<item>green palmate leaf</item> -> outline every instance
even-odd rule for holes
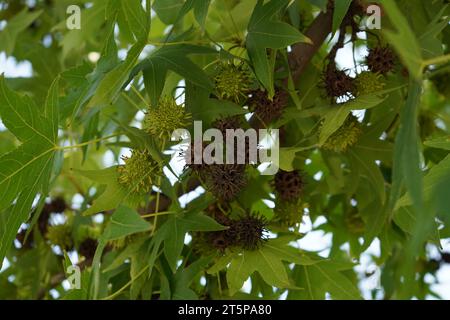
[[[100,268],[102,255],[108,241],[120,238],[137,233],[149,231],[152,225],[146,221],[134,210],[123,205],[117,205],[117,209],[112,216],[110,222],[99,240],[99,244],[96,250],[92,263],[93,267],[91,275],[89,292],[91,298],[95,299],[98,298],[100,286]]]
[[[395,23],[396,32],[394,31],[384,29],[382,30],[386,38],[396,51],[408,69],[410,75],[417,79],[421,77],[422,71],[422,59],[421,50],[415,35],[411,29],[407,20],[393,0],[380,0],[381,3],[385,11],[391,22]]]
[[[203,257],[189,265],[187,268],[178,270],[174,278],[175,288],[171,299],[180,300],[184,300],[193,298],[197,299],[197,294],[192,290],[189,287],[196,277],[202,273],[205,269],[212,259],[211,257]]]
[[[173,24],[177,19],[179,15],[179,11],[182,9],[184,2],[183,0],[155,0],[152,8],[163,22],[168,25]]]
[[[303,265],[311,265],[316,263],[320,260],[313,259],[292,247],[288,246],[288,242],[294,239],[291,237],[283,237],[278,239],[270,240],[257,250],[253,251],[244,251],[240,253],[231,253],[217,261],[208,271],[212,275],[225,268],[229,265],[227,272],[227,280],[229,288],[229,294],[233,295],[241,289],[244,283],[254,272],[258,272],[261,277],[267,284],[281,288],[296,288],[289,279],[283,261]]]
[[[117,96],[120,90],[127,81],[131,71],[135,65],[146,43],[145,41],[139,41],[129,51],[126,59],[106,75],[101,81],[87,107],[103,107],[113,102]]]
[[[106,22],[113,23],[116,17],[107,17],[107,6],[109,1],[105,0],[98,1],[94,1],[91,7],[81,10],[81,15],[80,20],[82,32],[76,29],[72,30],[67,30],[65,18],[56,26],[55,25],[54,30],[58,29],[65,33],[61,42],[62,50],[62,59],[66,59],[67,57],[85,47],[85,44],[91,42],[95,42],[95,38],[99,33],[99,32]]]
[[[190,111],[195,119],[203,121],[203,125],[206,126],[210,124],[215,120],[222,117],[232,116],[237,115],[241,115],[247,113],[248,111],[236,104],[230,101],[224,100],[220,100],[204,96],[196,99],[197,103],[189,105]]]
[[[25,8],[7,22],[6,27],[0,31],[0,52],[3,51],[8,55],[12,54],[14,50],[16,43],[17,36],[27,28],[41,15],[43,11],[39,10],[34,12],[30,12]]]
[[[413,81],[411,84],[407,102],[402,113],[400,129],[396,137],[394,155],[393,181],[390,202],[390,207],[393,208],[400,196],[403,184],[405,185],[408,192],[414,200],[414,204],[418,212],[423,211],[422,192],[422,173],[420,169],[420,158],[418,138],[417,127],[418,108],[420,100],[420,94],[422,87],[421,82]]]
[[[374,159],[359,149],[350,149],[348,152],[350,160],[353,166],[359,167],[361,174],[367,178],[375,193],[379,198],[381,204],[384,204],[386,199],[385,188],[385,183],[383,175],[381,173],[379,168],[376,164]]]
[[[390,209],[393,209],[404,187],[413,199],[412,211],[414,215],[414,230],[410,241],[405,249],[404,261],[398,274],[405,278],[406,289],[415,283],[414,277],[415,257],[430,233],[434,224],[434,219],[429,213],[424,204],[423,197],[423,175],[421,167],[419,144],[419,138],[417,130],[418,106],[419,108],[422,88],[422,81],[412,79],[410,85],[408,97],[405,107],[402,111],[399,131],[396,138],[395,144],[391,194],[390,201]],[[396,212],[392,210],[391,216]]]
[[[245,281],[256,271],[259,273],[266,283],[281,288],[293,287],[292,286],[289,281],[286,269],[280,258],[272,253],[268,253],[261,249],[254,251],[246,251],[240,254],[234,259],[232,260],[227,272],[227,280],[230,295],[234,295],[237,291],[241,289]]]
[[[445,158],[439,163],[431,168],[430,170],[425,176],[423,180],[423,199],[426,201],[430,201],[436,189],[442,181],[446,180],[450,175],[450,155]],[[406,194],[401,198],[399,199],[395,207],[395,211],[405,206],[410,206],[414,203],[412,198],[410,194]]]
[[[180,10],[179,10],[176,18],[174,24],[177,24],[189,11],[193,9],[194,11],[194,15],[197,22],[204,31],[204,27],[206,18],[211,0],[188,0],[184,2],[184,3]]]
[[[328,1],[326,0],[309,0],[307,1],[313,5],[317,6],[319,8],[323,11],[325,11],[326,10]]]
[[[442,47],[442,42],[439,38],[439,35],[442,31],[448,24],[450,20],[450,17],[443,17],[449,6],[445,5],[429,24],[427,27],[418,39],[420,43],[424,59],[429,59],[438,56],[445,54]]]
[[[203,70],[186,57],[186,55],[193,54],[214,54],[218,52],[208,47],[204,47],[191,45],[176,45],[172,46],[166,46],[154,52],[135,67],[131,73],[128,82],[142,70],[147,92],[149,95],[152,105],[156,105],[163,90],[167,71],[171,70],[183,77],[194,84],[206,90],[212,90],[213,85],[211,81],[203,71]]]
[[[352,300],[357,300],[362,299],[360,292],[355,284],[341,272],[339,272],[333,264],[333,263],[325,261],[308,266],[295,266],[294,276],[296,280],[296,284],[304,288],[304,290],[290,292],[288,299],[304,299],[308,300],[325,299],[327,293],[329,293],[333,299]]]
[[[87,171],[83,170],[75,170],[76,172],[89,179],[96,182],[105,187],[105,189],[98,198],[94,200],[92,206],[82,213],[85,215],[89,215],[110,210],[117,208],[121,204],[126,204],[132,207],[136,206],[142,199],[142,196],[135,195],[133,188],[128,189],[119,184],[117,166],[113,166],[102,170],[91,170]],[[146,177],[145,173],[142,178],[143,179],[147,178]],[[140,182],[136,181],[136,186]]]
[[[103,236],[105,241],[113,240],[137,233],[149,231],[151,226],[150,223],[145,220],[134,210],[128,207],[121,205],[116,210],[112,216],[110,222],[108,226],[105,230]]]
[[[388,203],[386,200],[384,207],[378,200],[375,200],[362,209],[360,211],[364,212],[367,219],[365,223],[364,238],[364,245],[362,250],[366,250],[370,246],[372,242],[382,231],[388,221],[389,216]]]
[[[450,150],[450,136],[444,136],[446,137],[441,137],[430,140],[424,142],[424,146],[425,145],[429,147],[447,150]]]
[[[377,95],[366,95],[356,98],[356,99],[346,103],[331,107],[326,113],[323,117],[323,123],[319,138],[319,144],[321,145],[326,142],[328,138],[342,126],[345,121],[352,110],[361,110],[373,108],[383,102],[386,98],[382,98]]]
[[[337,31],[341,24],[344,18],[347,13],[351,3],[352,3],[352,0],[342,0],[340,1],[336,1],[334,4],[333,17],[332,30],[333,34]]]
[[[146,40],[150,30],[150,18],[142,6],[142,1],[138,0],[130,0],[125,2],[117,0],[111,0],[108,5],[112,7],[107,10],[118,11],[118,19],[119,27],[123,30],[125,29],[127,33],[133,34],[137,41],[141,40],[144,41]]]
[[[249,21],[246,43],[250,58],[252,60],[256,76],[261,83],[268,91],[270,98],[274,93],[273,67],[269,61],[266,51],[267,48],[276,49],[285,47],[297,42],[305,42],[310,43],[310,40],[296,29],[288,24],[274,20],[273,18],[282,8],[288,4],[289,0],[272,0],[265,4],[259,0]]]
[[[226,228],[217,223],[214,219],[196,212],[189,212],[191,213],[172,215],[159,232],[164,233],[164,254],[173,272],[176,270],[178,260],[181,254],[184,242],[186,232],[193,231],[218,231],[226,229]]]
[[[114,29],[111,27],[103,47],[101,55],[94,70],[82,65],[68,70],[62,74],[62,78],[66,80],[72,88],[76,88],[71,92],[70,92],[66,102],[69,106],[66,113],[65,111],[65,116],[70,116],[70,123],[73,123],[74,120],[83,106],[89,101],[96,92],[99,85],[105,77],[112,70],[119,64],[118,56],[118,49],[114,37]]]
[[[194,15],[196,19],[196,20],[202,29],[206,28],[205,27],[205,23],[208,12],[208,9],[211,2],[211,0],[204,0],[196,1],[194,0]]]
[[[3,261],[6,251],[12,243],[20,226],[29,216],[33,202],[39,193],[47,194],[56,151],[57,135],[59,117],[58,112],[58,85],[59,79],[55,80],[49,92],[44,108],[39,108],[28,96],[21,96],[7,88],[4,77],[0,77],[0,115],[4,124],[22,143],[18,148],[0,157],[0,188],[2,192],[0,196],[0,210],[3,221],[0,231],[0,261]]]
[[[311,149],[312,149],[311,145],[310,147],[288,147],[280,148],[279,153],[279,168],[285,171],[292,171],[294,170],[293,163],[298,152],[305,151]]]

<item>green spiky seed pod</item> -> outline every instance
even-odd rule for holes
[[[237,65],[231,62],[222,62],[218,68],[217,73],[215,77],[215,88],[217,95],[220,99],[229,100],[239,104],[245,101],[250,90],[251,85],[252,81],[250,72],[248,68],[242,63]]]
[[[154,178],[160,171],[160,167],[150,154],[148,150],[140,150],[134,149],[132,153],[131,157],[122,157],[125,163],[125,164],[117,167],[118,173],[118,180],[121,185],[136,194],[142,195],[147,194],[150,192],[154,183]]]
[[[361,125],[355,116],[350,115],[341,127],[329,137],[322,147],[326,150],[333,151],[339,153],[347,151],[348,148],[356,144],[358,140],[362,133]]]
[[[367,71],[363,71],[356,77],[355,82],[357,93],[359,95],[364,95],[373,93],[381,90],[384,88],[385,84],[382,79],[382,76],[379,74]]]
[[[303,217],[304,207],[299,201],[293,202],[277,201],[275,209],[275,215],[272,221],[281,225],[281,226],[292,227],[296,226],[297,224],[301,223]]]
[[[191,116],[182,106],[177,105],[175,100],[171,97],[166,96],[161,98],[157,106],[154,107],[150,106],[147,110],[143,123],[143,129],[150,134],[156,136],[170,138],[174,130],[186,127],[189,123]]]
[[[63,250],[69,251],[73,248],[74,244],[72,237],[72,230],[70,225],[64,224],[59,225],[49,226],[48,230],[46,234],[46,237],[52,245],[57,245]]]

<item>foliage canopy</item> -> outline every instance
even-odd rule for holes
[[[448,0],[398,0],[361,1],[357,0],[77,0],[0,0],[0,61],[6,65],[14,61],[16,70],[0,76],[0,264],[0,299],[260,299],[359,299],[364,298],[407,299],[437,296],[425,275],[434,275],[448,258],[443,246],[450,235],[450,37]],[[180,127],[193,131],[193,121],[202,121],[204,129],[270,128],[280,130],[280,171],[274,176],[262,175],[256,164],[228,165],[182,165],[182,160],[190,156],[189,149],[180,153],[178,142],[169,140],[173,130]],[[370,3],[381,7],[381,29],[368,29],[366,8]],[[69,265],[77,265],[81,272],[81,287],[68,290]],[[68,29],[67,19],[78,17],[66,10],[74,4],[80,8],[80,29]],[[315,251],[309,245],[317,234],[325,247]],[[30,75],[16,76],[20,65],[31,67]],[[377,287],[363,287],[367,279],[376,279]]]

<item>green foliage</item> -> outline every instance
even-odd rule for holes
[[[0,299],[278,299],[284,297],[288,299],[402,299],[440,297],[428,279],[438,279],[439,253],[445,255],[444,240],[450,238],[450,207],[447,194],[450,187],[450,109],[449,100],[450,48],[449,7],[445,0],[378,0],[383,10],[381,30],[365,30],[362,1],[293,0],[112,0],[74,1],[81,9],[81,30],[66,28],[68,1],[0,0],[0,99]],[[179,142],[169,140],[173,130],[184,128],[193,136],[193,121],[202,121],[203,129],[280,129],[279,165],[285,176],[265,176],[256,164],[220,165],[183,165]],[[81,289],[67,291],[62,284],[72,263],[81,267]],[[354,57],[337,56],[348,41],[354,46]],[[307,249],[315,234],[324,242],[321,250]],[[31,74],[17,77],[20,62],[31,66]],[[360,285],[365,277],[380,285],[369,289]],[[376,271],[364,269],[368,260]]]

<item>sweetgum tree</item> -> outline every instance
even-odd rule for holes
[[[405,299],[438,296],[430,285],[441,265],[449,261],[444,239],[450,238],[450,107],[449,2],[444,0],[335,0],[78,0],[4,0],[0,2],[0,70],[7,72],[0,77],[0,262],[0,297],[6,299],[259,299],[357,299],[366,298]],[[170,140],[172,131],[180,127],[192,131],[194,121],[202,121],[203,129],[280,129],[279,170],[275,175],[263,175],[260,163],[226,164],[184,163],[192,158],[195,147],[180,148],[179,141]],[[23,74],[21,66],[28,66],[31,72]]]

